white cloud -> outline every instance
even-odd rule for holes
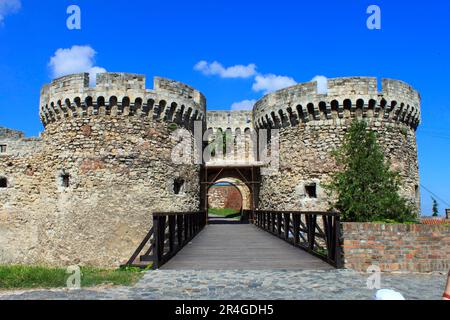
[[[256,73],[256,64],[250,64],[246,66],[244,65],[236,65],[229,67],[225,68],[222,64],[216,61],[209,63],[206,61],[200,61],[194,66],[194,70],[199,71],[206,75],[217,75],[223,78],[248,78],[254,76]]]
[[[102,73],[107,72],[105,68],[94,66],[96,51],[89,46],[72,46],[72,48],[58,49],[50,60],[49,65],[52,73],[52,77],[56,78],[71,74],[87,72],[90,74],[90,84],[91,86],[95,85],[96,77],[97,73]]]
[[[262,91],[266,94],[297,84],[297,83],[293,78],[285,76],[280,76],[272,74],[260,75],[255,76],[255,82],[253,85],[252,89],[257,92]]]
[[[311,80],[312,82],[316,81],[317,83],[317,90],[318,94],[327,94],[328,92],[328,78],[324,76],[318,75]]]
[[[252,110],[254,105],[256,102],[256,100],[242,100],[244,101],[233,103],[230,109],[238,111],[243,110]]]
[[[21,1],[19,0],[0,0],[0,24],[1,24],[7,15],[12,14],[18,12],[21,8]]]
[[[194,70],[201,72],[205,75],[217,75],[223,78],[254,78],[253,89],[256,93],[261,91],[266,94],[291,86],[298,83],[291,77],[272,74],[261,74],[256,71],[257,67],[255,64],[243,65],[236,65],[226,68],[220,63],[216,61],[210,63],[206,61],[200,61],[194,66]],[[236,108],[250,108],[249,104],[251,100],[246,100],[233,104]]]

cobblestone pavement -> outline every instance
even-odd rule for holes
[[[207,299],[216,300],[235,300],[239,299],[250,300],[345,300],[349,299],[363,300],[372,299],[375,291],[367,289],[366,283],[368,275],[346,270],[318,271],[260,271],[184,271],[161,270],[148,272],[134,287],[119,287],[72,290],[44,290],[13,292],[0,292],[0,300],[32,299],[83,300],[99,299],[176,300],[182,299],[191,300]],[[382,288],[393,289],[402,293],[407,300],[414,299],[433,300],[441,298],[446,279],[445,274],[383,274],[381,280]]]

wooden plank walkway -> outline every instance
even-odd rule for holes
[[[160,269],[173,270],[318,270],[333,270],[332,266],[302,250],[291,245],[251,224],[214,224],[208,226],[189,244]]]

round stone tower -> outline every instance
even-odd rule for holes
[[[328,199],[322,185],[339,166],[335,162],[331,152],[340,146],[347,129],[355,118],[364,119],[372,130],[376,131],[380,144],[393,169],[399,171],[403,181],[402,194],[420,207],[418,163],[416,139],[416,130],[420,121],[420,94],[403,81],[382,79],[382,91],[377,90],[377,78],[358,77],[329,79],[327,92],[318,93],[316,82],[299,84],[265,96],[254,107],[254,124],[256,128],[280,128],[280,170],[273,175],[263,176],[259,194],[259,209],[285,210],[324,211],[329,209]]]
[[[192,134],[194,121],[204,121],[205,116],[206,100],[200,92],[184,84],[163,78],[155,78],[153,90],[146,89],[145,77],[141,75],[118,73],[106,73],[97,75],[97,85],[89,88],[89,74],[70,75],[56,80],[41,89],[40,115],[46,131],[42,135],[44,147],[40,154],[39,185],[40,198],[46,203],[39,205],[48,209],[40,218],[38,231],[40,260],[54,264],[83,263],[93,265],[118,265],[128,259],[152,225],[151,213],[157,211],[198,211],[200,202],[200,165],[189,164],[177,165],[172,162],[172,150],[179,141],[171,135],[177,127],[187,128]]]

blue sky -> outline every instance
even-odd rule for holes
[[[258,99],[265,93],[264,84],[255,87],[255,74],[245,77],[254,70],[265,79],[272,73],[282,83],[309,81],[318,74],[329,77],[350,76],[371,76],[403,79],[422,93],[422,123],[418,131],[421,183],[450,204],[450,100],[448,96],[450,85],[450,1],[435,0],[419,3],[401,0],[393,1],[288,1],[284,0],[270,1],[170,1],[136,0],[132,1],[80,0],[63,1],[0,0],[0,125],[25,131],[27,135],[36,135],[43,130],[38,117],[39,89],[58,73],[48,64],[58,49],[71,48],[75,45],[92,48],[83,62],[90,67],[100,67],[109,71],[144,73],[150,78],[159,75],[185,82],[199,89],[207,96],[209,109],[228,109],[236,102]],[[80,5],[82,17],[82,30],[68,30],[66,26],[67,7],[72,4]],[[368,30],[366,8],[372,4],[380,5],[382,16],[382,30]],[[224,68],[206,69],[215,74],[206,75],[193,67],[201,60],[209,62],[218,61]],[[422,188],[423,213],[431,212],[430,194]],[[449,205],[440,200],[441,214]],[[237,70],[225,69],[237,65],[242,67]],[[66,66],[59,67],[63,73]]]

